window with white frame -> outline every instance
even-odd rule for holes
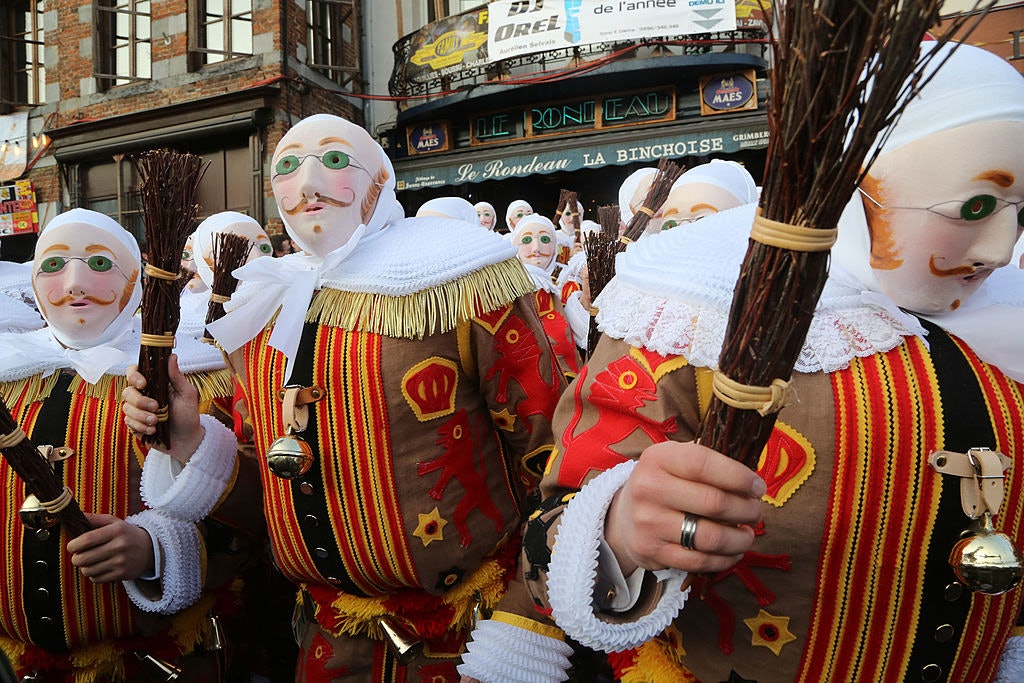
[[[151,51],[151,0],[96,0],[96,31],[94,43],[94,75],[100,90],[104,91],[114,86],[150,79],[152,70]]]
[[[253,54],[253,0],[189,0],[189,52],[190,68],[194,70],[204,65],[216,63]]]
[[[43,0],[9,0],[0,5],[0,115],[16,107],[42,104],[45,100],[45,70],[43,54]]]
[[[352,0],[308,0],[307,5],[307,32],[309,48],[308,65],[323,74],[348,91],[357,91],[359,87],[359,47],[357,33],[358,19],[356,11],[356,3]]]

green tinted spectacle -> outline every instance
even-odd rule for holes
[[[257,248],[260,252],[264,254],[268,254],[272,253],[272,246],[268,243],[260,243]]]
[[[972,222],[982,220],[1002,210],[1008,206],[1013,206],[1017,213],[1017,224],[1024,227],[1024,202],[1012,202],[989,195],[983,194],[972,197],[964,202],[952,201],[940,203],[927,208],[927,210],[947,218],[956,219]]]
[[[310,157],[316,158],[327,168],[334,170],[338,170],[343,169],[349,166],[351,162],[349,155],[341,151],[333,150],[320,155],[311,154],[300,157],[295,155],[287,155],[280,158],[275,165],[275,173],[278,175],[287,175],[296,171],[304,160]]]
[[[114,267],[113,261],[107,257],[98,255],[94,255],[87,259],[82,257],[65,257],[53,256],[46,259],[40,264],[40,270],[44,273],[53,273],[58,272],[64,268],[69,261],[77,260],[87,264],[90,269],[96,272],[106,272],[110,270]]]
[[[547,244],[551,243],[552,239],[549,235],[543,235],[539,238],[542,244]]]

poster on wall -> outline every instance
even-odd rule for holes
[[[554,50],[582,45],[737,30],[736,0],[496,0],[488,4],[489,15],[487,41],[488,60],[492,62],[519,55]]]
[[[32,182],[28,180],[0,183],[0,237],[38,232],[39,227],[38,212],[36,200]]]
[[[25,172],[27,156],[28,124],[28,112],[22,111],[0,116],[0,181],[12,180],[19,177]]]
[[[484,8],[446,18],[427,24],[411,36],[411,53],[403,68],[405,78],[411,82],[427,82],[439,76],[443,76],[487,64],[487,35],[488,9]]]

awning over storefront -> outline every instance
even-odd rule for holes
[[[743,150],[762,149],[768,145],[768,126],[763,114],[755,116],[673,123],[669,125],[603,132],[585,136],[535,140],[515,146],[483,147],[441,155],[422,155],[396,161],[397,189],[403,191],[527,176],[648,162],[655,166],[660,158],[725,155]]]

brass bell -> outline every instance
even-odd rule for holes
[[[401,665],[407,665],[423,651],[423,642],[417,638],[415,634],[403,625],[386,617],[382,616],[377,620],[385,635],[389,649]]]
[[[267,452],[266,457],[269,468],[273,474],[284,479],[290,480],[301,476],[308,472],[314,461],[312,450],[308,443],[301,438],[291,433],[290,428],[287,434],[276,439],[271,445]]]
[[[1006,592],[1017,586],[1024,574],[1024,559],[1012,540],[1005,534],[994,529],[991,512],[986,511],[979,521],[980,528],[969,536],[958,541],[951,552],[949,562],[959,580],[966,586],[972,590],[989,595],[998,595]]]
[[[34,494],[29,494],[25,499],[19,511],[19,516],[21,521],[24,526],[32,530],[47,529],[51,528],[57,525],[59,521],[58,517],[43,508],[38,498]]]

